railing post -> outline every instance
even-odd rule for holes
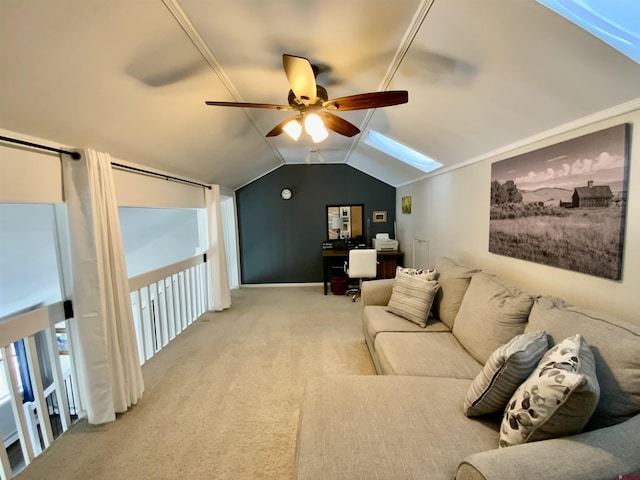
[[[10,463],[6,449],[3,445],[0,449],[0,465],[1,463],[0,478],[2,480],[8,480],[12,478],[12,471]],[[0,435],[2,435],[1,429],[0,431]]]
[[[206,277],[202,257],[194,257],[162,268],[133,277],[129,279],[131,309],[137,311],[136,333],[140,350],[141,364],[150,358],[189,326],[207,309],[203,298],[206,293]],[[137,303],[137,309],[133,308]]]
[[[144,317],[144,305],[143,308],[143,320],[144,328],[150,333],[147,337],[147,342],[150,342],[150,348],[148,349],[148,353],[147,360],[149,360],[155,353],[156,337],[156,333],[153,327],[153,316],[151,302],[150,286],[148,286],[143,289],[147,292],[144,298],[146,301],[147,318]]]
[[[26,419],[22,405],[22,399],[18,387],[17,375],[9,360],[12,357],[8,348],[4,346],[0,349],[4,361],[2,362],[10,393],[11,403],[18,434],[23,454],[25,465],[28,465],[34,457],[33,447],[30,441],[29,433],[26,428]]]
[[[58,347],[55,332],[55,323],[52,321],[49,327],[46,331],[46,336],[50,351],[49,354],[50,361],[53,369],[53,377],[58,404],[60,413],[60,417],[63,431],[67,430],[71,424],[67,393],[65,388],[64,379],[60,365]]]
[[[40,367],[37,355],[37,349],[34,337],[30,335],[25,341],[25,348],[31,383],[35,386],[34,399],[38,413],[38,417],[42,432],[45,449],[48,448],[53,440],[53,435],[49,415],[44,396],[44,389],[40,372]],[[37,436],[37,429],[32,434]],[[40,442],[39,437],[34,440]]]
[[[131,291],[130,298],[135,296],[135,302],[131,300],[134,319],[134,324],[137,336],[139,359],[141,365],[145,363],[147,359],[147,353],[146,336],[144,328],[144,323],[141,294],[140,296],[140,290]],[[135,310],[134,307],[134,302],[135,304]]]
[[[185,304],[184,281],[184,272],[180,272],[178,275],[178,296],[180,300],[180,328],[185,331],[187,327],[187,309]]]
[[[172,274],[169,279],[169,283],[168,292],[170,291],[171,306],[172,317],[172,321],[174,328],[176,332],[181,333],[182,329],[180,323],[180,319],[179,312],[177,308],[176,293],[176,274]]]

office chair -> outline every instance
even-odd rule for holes
[[[345,263],[345,271],[349,278],[359,278],[359,284],[358,288],[352,288],[347,290],[345,294],[346,295],[353,293],[352,301],[355,302],[358,295],[360,295],[363,278],[375,278],[377,274],[377,253],[375,249],[353,249],[349,251],[349,257],[348,264]]]

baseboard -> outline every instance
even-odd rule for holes
[[[285,283],[251,284],[241,284],[239,288],[263,288],[284,287],[316,287],[314,286],[322,287],[324,283],[320,282],[310,282],[306,283]]]

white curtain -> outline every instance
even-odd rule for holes
[[[84,149],[80,161],[65,157],[63,163],[64,194],[67,205],[71,254],[74,314],[71,332],[73,353],[83,398],[83,407],[91,424],[99,424],[115,420],[115,413],[125,411],[143,395],[144,385],[139,359],[129,291],[111,163],[109,154]]]
[[[231,299],[224,243],[220,202],[220,193],[218,185],[211,185],[212,189],[205,189],[205,201],[207,209],[207,219],[209,243],[208,247],[207,262],[209,269],[210,288],[211,292],[209,310],[220,311],[230,307],[231,303]]]

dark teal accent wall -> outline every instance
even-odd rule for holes
[[[347,204],[364,204],[364,227],[366,231],[366,219],[372,219],[372,211],[387,211],[387,223],[370,223],[372,236],[380,232],[387,232],[394,236],[395,206],[395,188],[345,164],[321,164],[317,165],[285,165],[236,191],[241,267],[241,282],[245,284],[322,282],[322,266],[321,247],[327,236],[325,213],[326,205]],[[293,190],[293,197],[285,202],[279,194],[285,186]]]

